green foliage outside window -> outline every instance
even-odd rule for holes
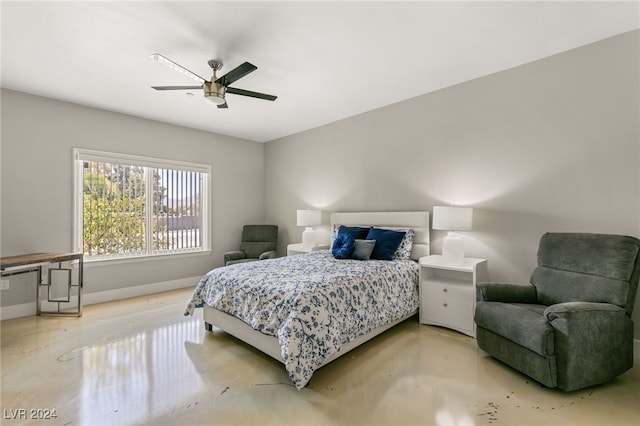
[[[83,179],[83,250],[85,254],[93,256],[98,255],[121,254],[133,255],[145,253],[147,249],[146,245],[147,224],[146,211],[147,207],[145,186],[146,178],[144,168],[132,166],[114,165],[106,163],[85,162]],[[152,242],[154,251],[172,248],[172,238],[167,235],[166,221],[158,221],[158,214],[162,214],[162,202],[166,189],[161,186],[157,170],[149,169],[152,173],[153,188]]]

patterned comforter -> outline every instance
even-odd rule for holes
[[[380,326],[401,318],[418,307],[418,264],[411,260],[380,261],[338,260],[327,249],[307,254],[233,265],[212,270],[202,278],[186,308],[185,315],[192,315],[195,308],[206,304],[240,319],[262,333],[277,337],[286,369],[295,386],[300,389],[306,385],[315,370],[328,358],[339,351],[342,345]]]

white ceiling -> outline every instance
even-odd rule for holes
[[[160,2],[15,2],[1,1],[1,84],[6,88],[207,131],[265,142],[548,56],[640,27],[639,2],[426,2],[357,2]],[[231,86],[279,96],[275,103],[227,94],[228,110],[204,102],[198,90],[190,97],[184,92],[161,92],[150,89],[150,85],[193,85],[194,81],[149,58],[150,53],[160,53],[205,78],[211,77],[207,60],[220,57],[225,65],[219,76],[248,60],[259,68]]]

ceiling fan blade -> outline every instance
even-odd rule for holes
[[[181,73],[182,74],[187,76],[202,84],[207,80],[201,77],[171,60],[157,53],[155,53],[150,55],[151,58]]]
[[[277,98],[277,96],[256,92],[240,89],[229,87],[227,87],[226,93],[228,93],[245,96],[262,99],[271,101],[275,101]]]
[[[158,90],[193,90],[202,89],[202,86],[151,86],[153,89]]]
[[[256,70],[257,68],[256,66],[248,62],[244,62],[244,63],[230,71],[226,74],[222,76],[215,80],[215,82],[224,86],[227,86],[248,74]]]
[[[228,104],[227,106],[226,100],[225,103],[218,105],[217,104],[217,108],[224,108],[224,109],[228,108]]]

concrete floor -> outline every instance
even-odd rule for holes
[[[316,372],[308,386],[299,392],[291,384],[281,364],[222,332],[204,332],[200,309],[194,317],[183,317],[183,309],[192,291],[181,290],[150,296],[85,307],[83,318],[30,317],[4,321],[1,325],[2,424],[97,425],[149,424],[158,425],[250,424],[263,425],[562,425],[640,425],[640,368],[636,367],[608,384],[568,394],[546,388],[492,359],[477,348],[474,339],[446,329],[420,325],[412,318]],[[57,417],[46,421],[34,419],[53,414]]]

